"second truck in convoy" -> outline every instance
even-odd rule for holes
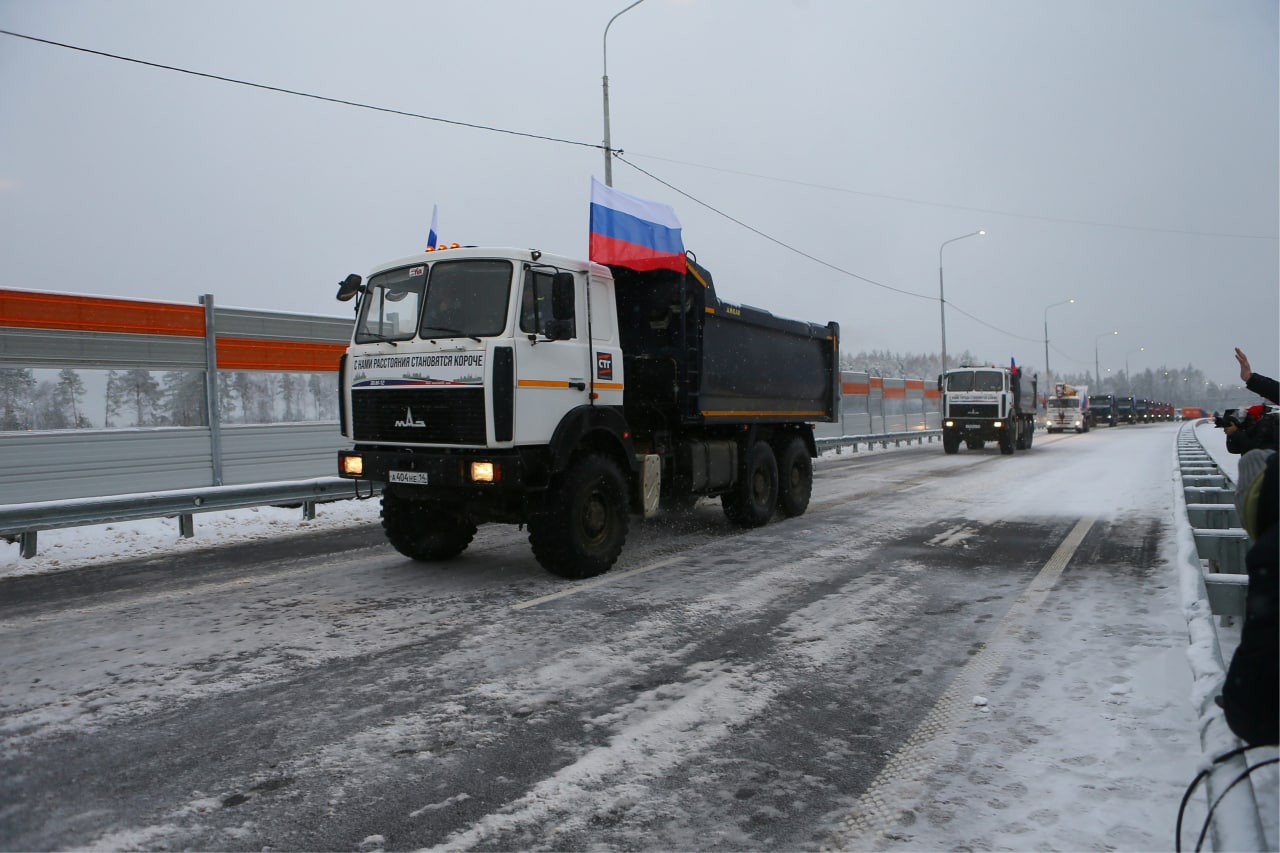
[[[1094,419],[1089,406],[1087,386],[1074,386],[1063,383],[1054,383],[1054,394],[1046,400],[1045,426],[1049,433],[1070,430],[1080,433],[1088,432]]]
[[[1012,364],[1008,367],[966,365],[946,372],[939,379],[941,397],[944,453],[956,454],[962,442],[970,450],[981,449],[987,441],[996,441],[1002,454],[1011,454],[1017,449],[1028,449],[1032,446],[1036,415],[1036,379],[1025,375],[1021,369]]]
[[[426,562],[459,556],[485,521],[527,525],[533,554],[544,568],[560,576],[583,579],[609,570],[623,549],[631,515],[650,516],[661,507],[686,508],[702,496],[719,497],[729,521],[745,528],[804,513],[810,500],[816,451],[812,423],[836,421],[839,401],[838,327],[779,318],[766,311],[718,299],[710,274],[689,254],[682,274],[667,269],[640,272],[526,250],[459,247],[414,255],[374,267],[367,281],[352,273],[340,286],[339,299],[358,298],[353,341],[341,363],[341,423],[354,449],[338,453],[340,476],[382,484],[382,523],[390,543],[404,555]]]

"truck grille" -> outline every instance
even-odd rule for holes
[[[949,406],[948,416],[952,418],[979,418],[994,419],[999,416],[997,404],[977,403],[954,403]]]
[[[351,394],[354,435],[356,442],[397,444],[414,443],[470,445],[486,445],[486,424],[483,388],[450,389],[357,390]]]

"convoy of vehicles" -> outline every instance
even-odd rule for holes
[[[1088,404],[1087,386],[1074,386],[1063,383],[1055,383],[1053,395],[1047,398],[1044,422],[1046,429],[1049,433],[1070,430],[1080,433],[1087,432],[1093,424],[1093,416]]]
[[[941,396],[944,453],[956,454],[962,442],[971,450],[981,449],[987,441],[996,441],[1002,454],[1012,454],[1017,449],[1028,449],[1032,446],[1036,414],[1036,379],[1025,375],[1021,369],[1012,364],[1008,367],[966,365],[946,372],[938,379]]]
[[[390,543],[405,556],[424,561],[451,560],[467,548],[482,522],[527,525],[533,554],[545,569],[562,577],[585,578],[607,571],[621,554],[632,514],[649,517],[662,508],[687,508],[701,496],[719,496],[728,519],[742,527],[764,526],[774,515],[799,516],[809,505],[817,453],[812,424],[837,420],[840,389],[838,326],[790,320],[718,298],[710,274],[689,254],[684,275],[668,270],[636,271],[525,250],[460,247],[418,254],[374,267],[367,281],[352,273],[339,287],[339,299],[358,298],[354,337],[340,367],[342,432],[355,446],[338,454],[340,476],[382,484],[382,523]]]

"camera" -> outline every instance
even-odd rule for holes
[[[1241,417],[1238,409],[1225,410],[1221,415],[1214,414],[1214,424],[1216,428],[1225,429],[1229,424],[1238,428],[1243,425],[1243,421]]]

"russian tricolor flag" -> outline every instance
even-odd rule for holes
[[[597,263],[620,266],[641,271],[669,269],[681,274],[687,269],[680,225],[672,207],[623,193],[598,182],[592,177],[589,259]]]

